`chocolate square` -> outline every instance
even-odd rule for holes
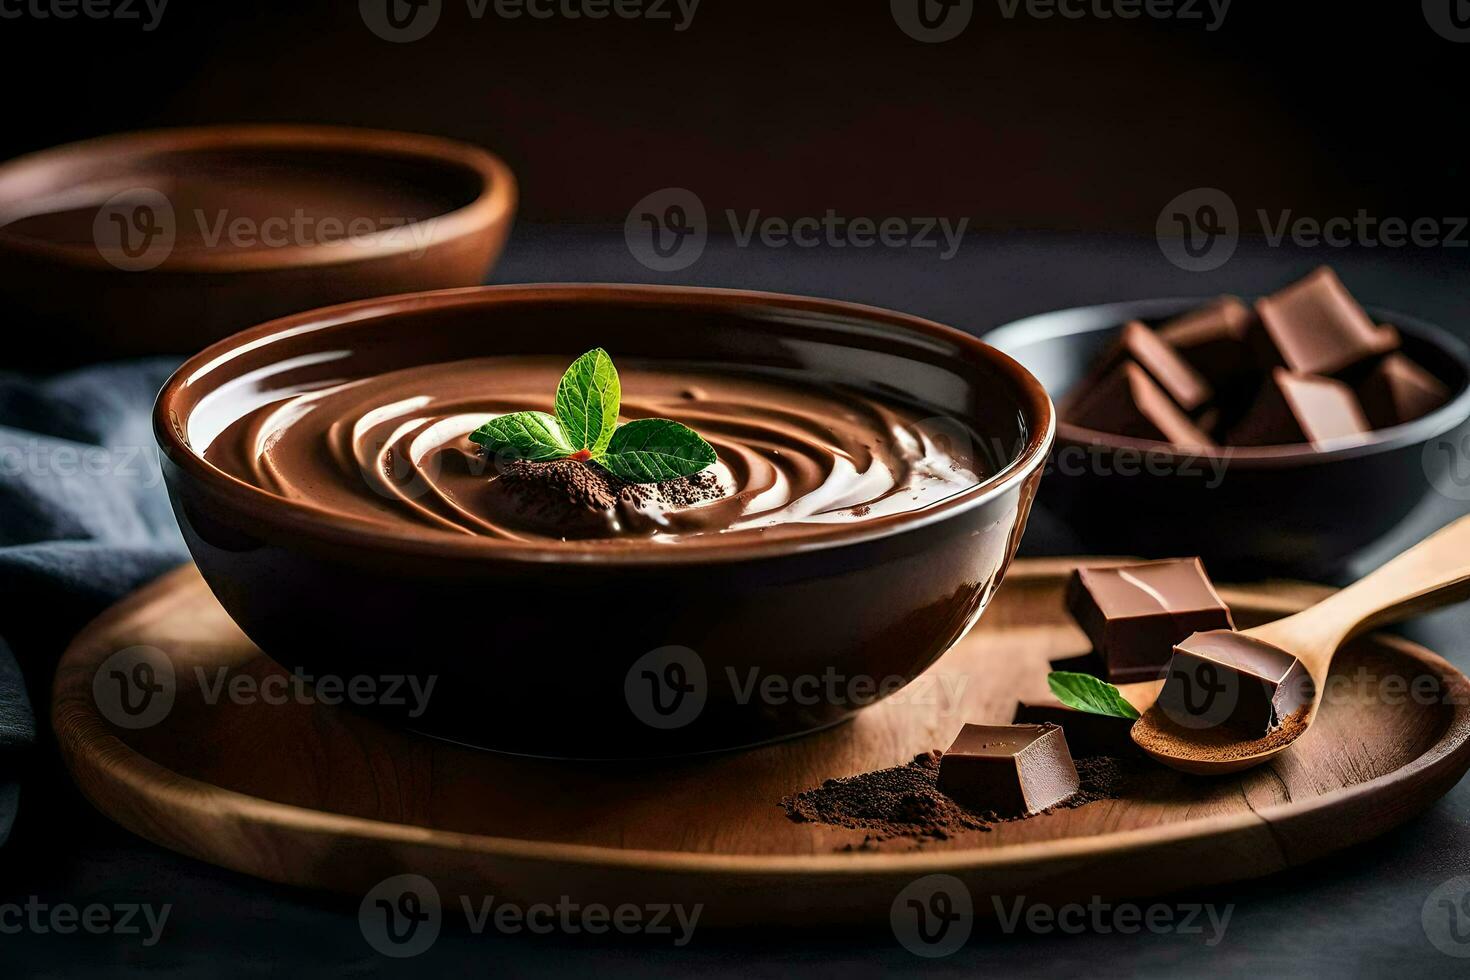
[[[1218,393],[1237,387],[1249,378],[1254,369],[1254,356],[1248,341],[1255,314],[1239,299],[1227,295],[1199,309],[1182,315],[1166,322],[1157,331],[1159,338],[1167,343],[1211,384]]]
[[[1079,791],[1079,778],[1062,729],[1052,724],[997,726],[966,724],[941,759],[937,787],[959,803],[978,811],[993,811],[1006,817],[1033,814],[1063,801]]]
[[[1106,675],[1106,664],[1094,649],[1085,653],[1056,658],[1049,661],[1049,670],[1059,672],[1067,672],[1088,674],[1103,679]]]
[[[1168,718],[1182,727],[1199,730],[1223,726],[1247,739],[1264,737],[1298,709],[1310,703],[1314,694],[1313,682],[1301,663],[1292,654],[1264,642],[1235,632],[1213,631],[1194,634],[1178,644],[1170,662],[1167,677],[1156,703]]]
[[[1367,359],[1396,349],[1401,341],[1396,330],[1376,326],[1330,268],[1322,266],[1304,279],[1256,302],[1262,351],[1270,363],[1281,365],[1298,374],[1334,374]]]
[[[1097,362],[1084,380],[1076,386],[1076,391],[1084,393],[1094,390],[1111,374],[1124,364],[1135,363],[1146,371],[1152,381],[1167,393],[1178,406],[1190,414],[1205,406],[1214,395],[1210,383],[1167,343],[1140,321],[1129,321],[1122,329],[1117,340]]]
[[[1357,393],[1367,418],[1374,428],[1382,428],[1410,421],[1428,414],[1446,403],[1450,397],[1450,391],[1444,383],[1402,353],[1392,353],[1380,361],[1357,387]]]
[[[1119,343],[1122,350],[1147,371],[1153,380],[1186,412],[1195,412],[1204,406],[1214,395],[1208,381],[1197,371],[1167,342],[1141,322],[1131,321],[1123,327]]]
[[[1066,419],[1072,423],[1101,432],[1201,448],[1213,447],[1213,441],[1149,376],[1140,365],[1129,362],[1116,368],[1094,387],[1082,390],[1076,400],[1069,405]]]
[[[1230,445],[1248,446],[1311,444],[1318,449],[1331,448],[1330,443],[1353,438],[1371,431],[1371,426],[1352,388],[1338,380],[1320,376],[1296,374],[1277,367],[1263,387],[1251,409],[1229,434]]]
[[[1130,719],[1081,711],[1066,706],[1056,701],[1019,702],[1013,717],[1013,724],[1054,724],[1062,728],[1069,749],[1074,759],[1097,756],[1125,757],[1139,752],[1130,735],[1134,720]]]
[[[1196,631],[1235,628],[1230,612],[1210,581],[1199,558],[1171,559],[1121,566],[1077,569],[1069,580],[1066,605],[1106,665],[1106,679],[1114,683],[1156,679],[1164,674],[1174,645]]]

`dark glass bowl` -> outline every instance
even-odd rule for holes
[[[1090,550],[1099,553],[1154,557],[1200,555],[1214,574],[1256,579],[1266,574],[1331,575],[1350,557],[1388,534],[1440,485],[1462,479],[1470,500],[1470,453],[1466,453],[1470,410],[1470,353],[1463,342],[1444,330],[1400,313],[1371,309],[1376,322],[1392,324],[1402,332],[1405,353],[1445,382],[1453,392],[1449,402],[1425,417],[1371,433],[1359,442],[1322,452],[1308,445],[1182,450],[1160,443],[1103,433],[1061,421],[1039,504],[1073,529]],[[1017,359],[1040,379],[1059,404],[1129,320],[1157,323],[1206,304],[1210,298],[1148,299],[1070,309],[1030,317],[992,330],[984,339]]]

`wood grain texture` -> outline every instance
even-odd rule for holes
[[[1239,775],[1207,780],[1159,768],[1136,779],[1124,797],[917,847],[899,840],[876,852],[842,853],[862,833],[788,821],[777,801],[827,779],[902,763],[920,751],[946,746],[963,721],[1008,722],[1017,697],[1044,696],[1047,659],[1083,652],[1088,643],[1063,610],[1062,589],[1071,561],[1017,561],[982,622],[914,685],[834,730],[740,753],[640,765],[547,762],[484,753],[388,728],[354,712],[312,704],[208,703],[198,670],[213,684],[219,668],[261,680],[281,672],[235,628],[191,565],[171,573],[104,614],[78,637],[58,666],[52,719],[68,765],[83,791],[106,815],[149,840],[197,858],[271,880],[361,894],[388,875],[414,871],[433,879],[444,896],[496,894],[515,901],[702,902],[707,924],[885,921],[894,896],[916,877],[941,871],[961,877],[977,897],[977,912],[992,908],[979,897],[1025,895],[1034,902],[1129,897],[1264,875],[1370,839],[1423,809],[1454,785],[1470,764],[1470,682],[1443,659],[1404,640],[1375,634],[1353,642],[1334,662],[1334,688],[1311,731],[1272,763]],[[153,727],[130,731],[109,724],[93,700],[93,678],[112,653],[141,643],[162,650],[174,667],[177,692],[169,715]],[[1243,627],[1287,614],[1323,597],[1325,590],[1289,582],[1222,591]],[[1440,692],[1431,703],[1396,691],[1423,676]],[[555,697],[550,692],[486,691],[486,712],[502,697]]]

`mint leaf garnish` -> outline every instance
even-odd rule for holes
[[[556,417],[537,411],[518,412],[490,420],[468,436],[491,454],[508,454],[527,461],[538,462],[571,457],[582,462],[594,461],[628,483],[655,483],[696,474],[718,461],[714,448],[686,425],[667,419],[643,419],[617,426],[621,394],[619,377],[608,352],[598,347],[576,359],[560,379],[555,398]]]
[[[1123,698],[1117,687],[1088,674],[1068,672],[1051,672],[1047,679],[1051,691],[1064,705],[1084,712],[1128,719],[1137,719],[1140,713]]]
[[[574,450],[587,450],[594,456],[602,454],[616,430],[621,394],[619,377],[611,359],[605,350],[598,348],[581,356],[567,369],[558,386],[555,401],[556,416],[568,441]]]
[[[529,461],[541,461],[569,456],[575,451],[569,444],[557,419],[542,412],[526,411],[502,416],[487,422],[468,436],[472,441],[482,446],[492,455],[504,453]]]
[[[704,439],[685,425],[666,419],[642,419],[623,424],[613,435],[605,454],[595,458],[600,465],[622,479],[636,483],[657,482],[693,475],[717,461],[715,451]]]

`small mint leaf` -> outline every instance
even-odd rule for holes
[[[621,395],[619,377],[611,359],[605,350],[598,348],[579,357],[565,372],[558,386],[555,399],[556,416],[567,439],[574,450],[586,449],[595,456],[605,450],[616,429]]]
[[[1140,713],[1123,698],[1117,687],[1088,674],[1068,672],[1051,672],[1047,679],[1051,691],[1064,705],[1084,712],[1128,719],[1137,719]]]
[[[686,425],[667,419],[641,419],[624,424],[615,431],[604,455],[595,457],[598,463],[619,478],[634,483],[654,483],[695,474],[713,464],[717,457],[712,446]]]
[[[569,444],[557,420],[544,412],[524,411],[502,416],[487,422],[468,436],[472,441],[480,445],[491,455],[508,454],[524,460],[539,461],[569,456],[575,451]]]

